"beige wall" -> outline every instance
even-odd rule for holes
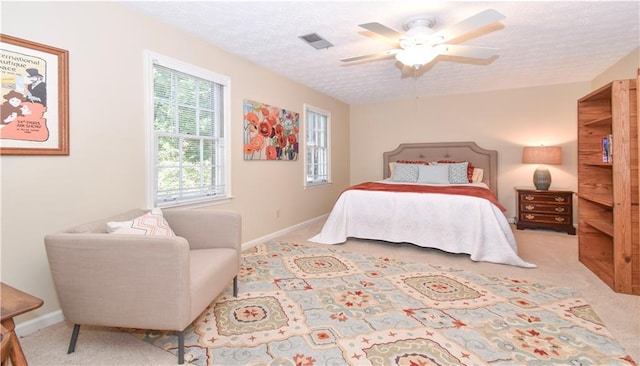
[[[229,76],[231,80],[232,154],[232,202],[209,208],[238,210],[243,216],[243,241],[249,241],[325,214],[330,210],[337,195],[349,182],[349,106],[263,69],[251,63],[210,46],[199,40],[167,27],[120,4],[105,2],[2,2],[2,33],[69,50],[70,116],[70,157],[1,156],[2,215],[1,270],[2,281],[41,297],[46,302],[42,308],[17,320],[22,321],[49,313],[59,308],[50,276],[43,244],[44,234],[72,225],[145,205],[145,162],[143,50],[147,49]],[[242,100],[247,98],[303,113],[303,104],[307,103],[332,113],[333,186],[303,190],[303,162],[242,161]],[[280,217],[276,218],[275,209],[280,209]]]
[[[640,64],[640,47],[637,48],[592,80],[591,85],[591,89],[594,90],[614,80],[631,79],[636,78]]]
[[[589,90],[589,82],[550,86],[416,99],[372,105],[352,105],[350,121],[351,135],[351,183],[382,178],[382,153],[396,148],[400,143],[421,142],[474,141],[481,147],[498,151],[498,198],[507,208],[507,218],[515,216],[515,186],[532,186],[532,176],[536,166],[521,164],[522,147],[526,145],[559,145],[563,147],[563,165],[549,167],[552,175],[552,187],[576,189],[576,100]]]

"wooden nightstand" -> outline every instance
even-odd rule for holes
[[[576,230],[573,224],[573,191],[561,190],[551,190],[543,191],[532,188],[526,188],[516,187],[517,218],[517,223],[516,227],[518,230],[527,229],[535,229],[539,228],[565,232],[571,235],[576,235]]]

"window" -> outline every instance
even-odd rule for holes
[[[305,161],[305,185],[310,186],[331,183],[330,168],[330,146],[329,142],[330,132],[330,113],[321,110],[307,105],[305,105],[305,152],[306,156]]]
[[[229,129],[229,116],[228,107],[230,95],[228,78],[200,68],[156,54],[147,51],[148,80],[147,85],[149,115],[148,131],[147,186],[149,206],[163,207],[230,198]]]

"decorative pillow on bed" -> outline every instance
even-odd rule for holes
[[[479,168],[474,168],[473,173],[473,177],[471,182],[475,183],[478,182],[482,182],[483,178],[483,169]]]
[[[390,176],[394,176],[393,175],[395,168],[395,164],[415,164],[430,165],[431,163],[426,161],[418,160],[419,161],[405,160],[397,160],[397,161],[389,163],[390,172]]]
[[[418,183],[435,184],[449,184],[450,170],[448,165],[418,165]]]
[[[418,165],[414,164],[404,164],[396,163],[391,178],[392,181],[399,182],[416,182],[418,177]]]
[[[448,167],[448,179],[451,184],[468,184],[469,180],[467,174],[468,165],[467,161],[462,163],[454,163],[443,165]]]
[[[468,181],[472,181],[473,175],[474,166],[469,162],[466,163],[468,163],[467,170],[467,176]],[[436,163],[442,164],[461,163],[465,162],[466,161],[458,161],[444,160],[440,160]]]
[[[409,164],[415,164],[430,165],[431,163],[427,161],[417,160],[419,161],[405,160],[397,160],[396,163]]]
[[[168,224],[162,213],[161,209],[155,208],[149,212],[141,216],[129,221],[122,221],[118,222],[114,221],[107,223],[108,232],[112,234],[131,234],[150,235],[171,236],[175,236],[175,234]]]

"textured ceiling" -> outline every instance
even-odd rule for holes
[[[235,1],[164,1],[124,2],[128,6],[137,9],[165,23],[185,31],[231,53],[238,55],[279,74],[350,104],[372,103],[423,96],[445,95],[566,83],[589,81],[640,45],[640,1],[534,1],[424,1],[262,1],[253,2]],[[483,29],[481,33],[459,39],[452,43],[499,48],[498,56],[486,61],[441,56],[415,74],[403,75],[402,66],[393,57],[346,65],[340,59],[388,50],[393,47],[357,25],[376,21],[401,32],[405,18],[422,14],[436,16],[436,30],[445,28],[488,8],[493,8],[504,14],[507,19]],[[297,37],[316,32],[335,46],[317,51]]]

